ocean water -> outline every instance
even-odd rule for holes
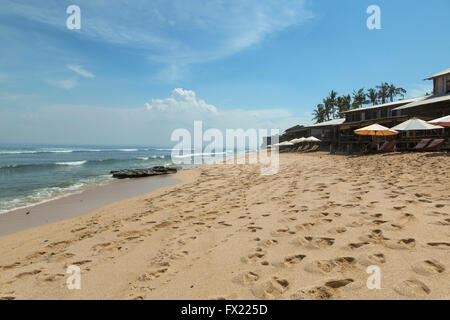
[[[172,165],[170,147],[166,148],[127,146],[81,146],[59,145],[26,145],[0,144],[0,214],[13,209],[25,207],[61,197],[73,193],[79,192],[91,185],[106,183],[112,179],[109,171],[126,168],[142,168],[160,165]]]

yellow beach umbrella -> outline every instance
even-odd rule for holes
[[[355,130],[354,129],[355,134],[361,135],[380,136],[387,136],[396,135],[399,133],[396,131],[380,125],[378,124],[374,124],[372,125]]]

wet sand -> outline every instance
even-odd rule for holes
[[[325,153],[309,154],[280,154],[280,173],[261,177],[258,165],[208,165],[178,173],[175,178],[183,181],[139,197],[109,204],[84,215],[26,230],[0,238],[0,298],[7,299],[450,299],[450,157],[442,153],[423,153],[374,155],[363,157],[336,156]],[[66,270],[71,264],[81,267],[81,290],[68,290]],[[367,288],[368,266],[377,266],[381,273],[381,290]]]
[[[163,187],[179,182],[170,176],[158,177],[153,177],[130,180],[114,180],[104,185],[96,186],[92,186],[79,193],[69,195],[65,197],[21,209],[13,210],[0,215],[0,236],[11,234],[15,232],[46,224],[81,215],[101,206],[132,197],[138,196]]]

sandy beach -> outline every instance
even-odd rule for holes
[[[0,237],[0,299],[450,299],[450,178],[449,173],[450,157],[443,153],[398,153],[360,157],[342,156],[319,152],[314,154],[280,154],[280,169],[278,174],[261,177],[258,165],[208,165],[179,172],[174,177],[182,182],[140,196],[103,206],[83,215],[36,227]],[[78,265],[81,269],[81,290],[68,290],[66,284],[68,265]],[[381,273],[381,289],[369,290],[365,284],[369,276],[365,268],[378,265]]]

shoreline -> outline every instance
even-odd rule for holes
[[[80,191],[49,200],[36,204],[18,208],[0,214],[0,237],[39,226],[87,214],[92,211],[100,207],[123,200],[134,198],[165,187],[179,183],[179,180],[173,177],[176,175],[159,176],[134,179],[126,179],[122,180],[114,179],[98,184],[88,186]]]

